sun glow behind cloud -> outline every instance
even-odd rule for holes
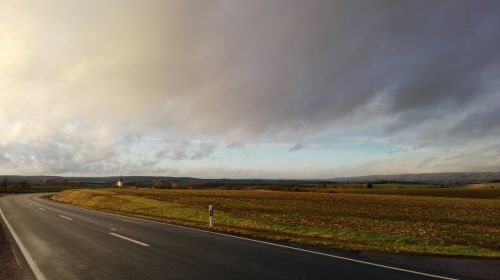
[[[149,1],[141,3],[136,1],[2,1],[0,13],[0,143],[0,166],[5,174],[57,174],[104,175],[116,173],[178,175],[209,177],[276,177],[315,178],[380,173],[499,170],[500,138],[500,58],[497,49],[500,44],[500,5],[495,1],[444,1],[438,2],[358,1]]]

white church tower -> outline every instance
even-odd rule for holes
[[[122,188],[124,184],[123,185],[123,181],[120,173],[120,176],[116,184],[117,187]]]

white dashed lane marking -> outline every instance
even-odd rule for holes
[[[148,247],[151,246],[147,244],[130,238],[123,236],[119,234],[113,233],[112,232],[110,233],[109,234],[122,239],[135,243],[142,246]]]

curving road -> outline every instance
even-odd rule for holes
[[[385,266],[379,263],[367,262],[348,253],[325,249],[315,249],[311,251],[302,247],[295,249],[288,246],[247,239],[155,222],[81,209],[41,199],[38,194],[12,195],[0,200],[0,207],[3,221],[11,231],[31,268],[38,279],[291,279],[453,279],[448,275],[437,275],[431,272],[407,270],[403,267]]]

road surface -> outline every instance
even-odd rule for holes
[[[442,279],[453,278],[453,275],[444,275],[430,271],[405,271],[405,267],[384,267],[382,263],[365,263],[363,259],[355,258],[335,250],[319,249],[319,253],[293,245],[299,250],[280,245],[275,245],[265,242],[255,241],[204,231],[82,209],[41,199],[38,194],[11,195],[0,200],[0,207],[3,218],[17,242],[38,279],[260,279]]]

